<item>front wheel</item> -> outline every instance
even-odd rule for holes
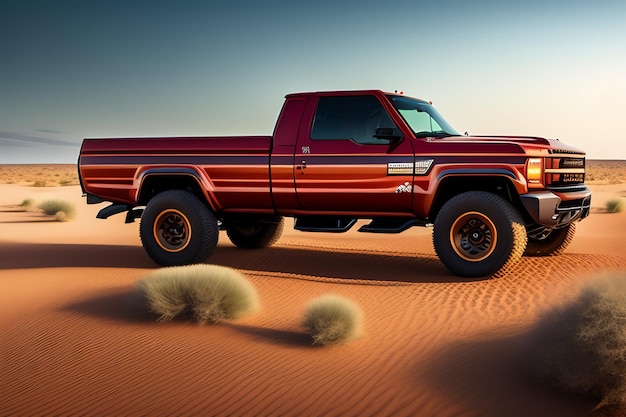
[[[140,237],[145,250],[156,263],[163,266],[170,266],[200,263],[209,257],[217,244],[218,238],[217,219],[213,214],[196,196],[189,192],[181,190],[169,190],[158,194],[149,201],[142,215],[140,227]]]
[[[528,243],[524,255],[527,256],[553,256],[560,255],[569,245],[575,236],[576,227],[575,223],[571,223],[565,227],[558,229],[546,229],[539,233],[535,233],[528,236]]]
[[[434,223],[433,242],[436,253],[447,268],[456,275],[467,277],[478,277],[503,274],[516,262],[521,258],[527,243],[527,236],[521,216],[514,206],[506,200],[492,193],[480,191],[471,191],[456,196],[446,202],[438,214]]]

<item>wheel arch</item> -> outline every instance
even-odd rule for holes
[[[180,190],[189,191],[207,205],[209,209],[215,213],[219,208],[214,197],[210,191],[205,185],[205,181],[200,173],[192,168],[164,168],[153,168],[142,172],[139,178],[139,185],[137,192],[136,200],[138,205],[145,205],[155,196],[163,191],[172,190]]]
[[[505,199],[511,203],[520,213],[526,222],[532,220],[529,216],[520,199],[518,190],[521,188],[521,184],[517,176],[512,172],[502,169],[487,173],[478,173],[474,171],[461,172],[455,171],[442,174],[438,178],[437,188],[432,201],[428,215],[429,220],[434,221],[437,215],[445,203],[455,196],[468,191],[483,191],[492,193]]]

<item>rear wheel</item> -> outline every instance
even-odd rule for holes
[[[444,204],[437,216],[434,224],[433,241],[436,253],[447,268],[456,275],[467,277],[478,277],[505,274],[508,268],[520,259],[526,246],[527,236],[520,214],[508,201],[494,194],[480,191],[473,191],[457,195]]]
[[[524,255],[527,256],[554,256],[562,254],[574,238],[576,227],[575,223],[571,223],[567,226],[559,229],[545,229],[542,231],[537,233],[529,234],[527,246]]]
[[[217,220],[213,214],[196,196],[189,192],[181,190],[169,190],[158,194],[148,202],[141,219],[140,230],[140,237],[145,250],[152,259],[159,265],[168,266],[200,263],[209,257],[217,244],[218,234]]]
[[[239,247],[248,249],[268,247],[274,244],[280,237],[282,233],[284,225],[284,219],[280,217],[269,219],[239,219],[226,221],[224,225],[227,235],[233,244]]]

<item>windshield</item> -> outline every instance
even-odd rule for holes
[[[389,95],[388,98],[396,109],[416,135],[416,137],[432,137],[461,136],[437,111],[433,106],[426,102],[408,97],[402,96]]]

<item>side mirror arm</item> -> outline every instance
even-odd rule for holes
[[[394,128],[377,128],[373,136],[378,139],[382,139],[389,140],[390,145],[386,153],[392,152],[403,140],[403,136]]]

